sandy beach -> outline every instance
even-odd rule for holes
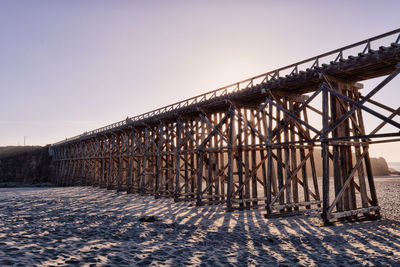
[[[319,227],[319,218],[301,216],[297,217],[270,219],[264,219],[265,210],[255,210],[226,213],[223,206],[213,206],[193,207],[188,202],[175,203],[170,199],[158,199],[88,187],[44,188],[0,188],[0,266],[12,265],[17,266],[124,266],[128,265],[147,266],[227,266],[260,266],[400,266],[400,178],[381,178],[376,180],[377,189],[383,216],[382,220],[347,223],[337,223],[331,227]],[[160,221],[150,222],[140,222],[139,217],[154,215]]]

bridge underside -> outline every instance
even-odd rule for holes
[[[294,215],[315,212],[320,212],[324,222],[336,219],[379,216],[379,209],[369,155],[369,145],[375,142],[399,141],[393,137],[399,136],[400,124],[393,120],[400,110],[391,108],[372,99],[375,94],[399,74],[400,48],[397,42],[391,47],[369,52],[347,60],[337,60],[328,66],[315,67],[304,72],[293,72],[285,78],[268,80],[268,74],[260,84],[254,85],[252,79],[246,90],[220,95],[211,99],[182,106],[136,121],[125,120],[120,126],[81,136],[70,141],[63,142],[52,147],[54,162],[54,181],[59,186],[85,185],[160,197],[172,198],[176,201],[193,201],[198,205],[224,204],[228,211],[263,207],[267,217]],[[358,81],[384,75],[389,75],[374,88],[364,90]],[[371,132],[366,133],[363,116],[367,112],[382,122]],[[386,123],[398,129],[392,133],[379,133]],[[381,112],[390,112],[389,117]],[[387,138],[378,141],[374,138]]]

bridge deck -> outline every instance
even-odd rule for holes
[[[367,39],[320,55],[259,75],[189,99],[112,124],[59,142],[52,145],[59,145],[93,137],[98,134],[105,134],[109,132],[117,131],[130,126],[138,127],[156,122],[160,120],[173,120],[180,115],[189,115],[196,112],[200,109],[208,109],[217,110],[226,106],[227,100],[247,102],[256,104],[262,102],[267,94],[264,90],[270,90],[282,94],[301,94],[315,90],[317,85],[321,83],[320,72],[343,80],[356,82],[383,76],[392,72],[400,60],[400,28],[396,30]],[[374,44],[385,39],[385,45],[372,49]],[[346,52],[350,53],[348,57],[344,57]],[[350,54],[358,51],[355,55]]]

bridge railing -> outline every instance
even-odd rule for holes
[[[53,144],[56,145],[75,140],[90,135],[96,134],[120,127],[134,122],[142,120],[177,109],[200,103],[205,101],[247,89],[259,84],[275,81],[286,77],[298,75],[306,71],[315,70],[319,70],[329,64],[333,65],[348,60],[344,58],[352,59],[353,55],[361,56],[370,53],[374,53],[375,49],[382,49],[387,46],[400,44],[400,28],[395,30],[337,49],[301,61],[275,70],[252,77],[200,95],[154,110],[96,129],[61,141]]]

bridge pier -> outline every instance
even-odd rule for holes
[[[81,141],[55,150],[55,158],[58,172],[63,181],[60,185],[89,185],[159,197],[174,197],[174,201],[196,201],[196,205],[225,203],[228,211],[255,208],[263,205],[269,214],[299,211],[299,207],[320,206],[320,196],[316,174],[313,151],[313,144],[296,144],[309,138],[309,130],[301,127],[289,114],[297,109],[305,97],[285,97],[277,98],[273,95],[274,101],[281,106],[274,106],[267,101],[257,105],[252,104],[228,101],[217,111],[202,109],[196,111],[194,116],[185,118],[181,117],[172,122],[158,122],[140,127],[133,127]],[[302,116],[307,121],[307,109],[300,109]]]

